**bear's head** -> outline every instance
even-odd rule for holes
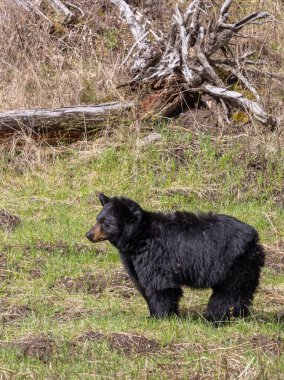
[[[99,200],[103,207],[103,208],[97,217],[96,223],[86,235],[89,240],[93,242],[100,242],[98,241],[108,240],[115,245],[121,238],[124,240],[131,239],[134,233],[137,229],[141,221],[143,212],[140,206],[135,202],[127,198],[117,197],[110,198],[100,192],[99,196]]]

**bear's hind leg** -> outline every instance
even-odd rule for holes
[[[220,290],[214,290],[212,295],[210,299],[205,312],[205,316],[208,321],[211,321],[216,323],[232,319],[232,318],[245,317],[249,314],[249,307],[251,303],[252,295],[251,299],[237,290],[229,292]]]
[[[261,267],[263,266],[264,258],[261,247],[257,245],[246,255],[240,256],[235,262],[227,279],[217,286],[213,287],[213,293],[206,308],[205,316],[208,320],[216,322],[225,320],[229,320],[233,317],[246,317],[249,313],[249,308],[253,299],[254,294],[258,286]]]
[[[171,288],[159,291],[151,295],[148,299],[148,304],[151,317],[162,318],[167,317],[173,315],[178,315],[178,304],[180,299],[182,295],[182,290],[179,288]]]

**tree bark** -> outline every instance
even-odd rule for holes
[[[31,136],[36,139],[45,139],[50,142],[57,139],[64,140],[74,140],[81,137],[85,133],[91,133],[102,129],[107,124],[111,125],[120,124],[121,117],[134,107],[134,103],[113,102],[98,105],[78,106],[53,109],[45,109],[13,110],[0,113],[0,141],[18,136]]]

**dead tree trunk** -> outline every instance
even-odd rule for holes
[[[16,136],[31,136],[36,139],[44,139],[50,142],[58,140],[73,140],[81,137],[84,133],[97,131],[102,129],[107,125],[119,125],[124,113],[125,113],[134,106],[134,103],[130,103],[123,104],[118,102],[96,105],[68,107],[56,109],[15,110],[0,113],[0,142],[6,139],[12,138]]]
[[[111,0],[119,9],[129,26],[135,41],[124,63],[131,58],[130,72],[133,79],[125,85],[139,86],[144,85],[153,91],[147,105],[147,98],[142,102],[146,107],[146,111],[164,116],[169,116],[178,112],[183,108],[197,107],[199,106],[212,108],[212,101],[224,116],[225,121],[230,122],[230,118],[235,109],[241,109],[248,113],[261,122],[266,124],[274,122],[273,118],[266,112],[261,103],[261,98],[257,90],[247,77],[247,67],[253,65],[254,61],[250,58],[255,52],[247,52],[240,57],[235,56],[231,45],[232,39],[243,27],[249,24],[259,24],[272,21],[272,17],[267,12],[254,12],[241,20],[233,23],[228,22],[230,8],[234,0],[225,0],[216,19],[215,10],[211,2],[204,0],[192,0],[190,4],[182,10],[177,4],[172,19],[171,28],[167,36],[158,30],[153,30],[151,23],[135,11],[123,0]],[[244,91],[235,91],[233,84],[238,84]],[[246,97],[245,92],[251,94]]]

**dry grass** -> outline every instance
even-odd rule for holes
[[[85,1],[82,6],[85,12],[84,22],[73,27],[61,27],[58,23],[58,29],[50,34],[50,25],[27,12],[8,0],[0,0],[0,7],[0,59],[2,69],[0,75],[1,84],[0,99],[0,108],[4,110],[22,108],[47,107],[51,108],[61,106],[86,103],[98,103],[122,96],[116,91],[114,83],[118,73],[121,69],[119,63],[124,52],[124,46],[114,25],[114,20],[105,13],[102,8],[104,1],[95,2],[92,6]]]
[[[133,42],[127,27],[118,20],[116,8],[108,2],[103,0],[93,2],[86,0],[80,2],[80,6],[84,12],[84,21],[72,27],[67,27],[56,24],[54,32],[50,34],[50,25],[44,21],[29,13],[25,12],[14,3],[7,0],[0,0],[0,58],[2,69],[0,73],[1,86],[0,95],[0,108],[4,110],[22,108],[45,107],[55,107],[67,105],[87,103],[96,103],[124,96],[115,89],[115,85],[122,82],[127,75],[125,68],[121,68],[119,63],[123,61],[129,47]],[[283,69],[283,46],[282,42],[284,34],[283,13],[283,3],[278,0],[271,2],[261,2],[257,5],[252,2],[249,4],[240,2],[234,6],[238,13],[239,17],[257,9],[264,9],[276,16],[277,22],[260,26],[256,25],[247,28],[246,33],[253,35],[253,39],[241,38],[236,39],[239,54],[245,49],[252,49],[261,53],[268,71],[279,72]],[[155,23],[165,29],[171,15],[171,2],[166,3],[157,2],[155,6],[148,6],[144,3],[149,18],[153,17]],[[272,85],[271,80],[268,76],[262,91],[268,108],[273,110],[279,108],[279,103],[272,102],[274,93],[282,93],[282,86],[278,84]],[[260,78],[254,78],[255,82]]]

